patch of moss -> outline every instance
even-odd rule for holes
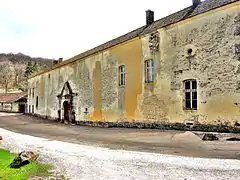
[[[43,177],[49,176],[50,175],[49,171],[52,167],[51,165],[47,164],[41,164],[37,162],[29,162],[31,163],[18,169],[13,169],[9,166],[15,157],[15,155],[3,149],[0,149],[0,179],[9,180],[26,180],[30,177],[38,176]]]

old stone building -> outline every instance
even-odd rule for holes
[[[135,123],[141,126],[164,124],[186,124],[191,126],[206,125],[225,125],[231,127],[238,125],[240,120],[240,2],[236,0],[207,0],[202,2],[198,0],[193,0],[193,4],[189,7],[154,22],[154,12],[146,10],[146,25],[124,35],[67,60],[57,63],[54,67],[29,78],[28,101],[28,112],[48,118],[73,121],[81,124],[85,122],[105,125],[126,124],[130,126]]]
[[[21,92],[19,93],[0,93],[0,112],[14,112],[25,113],[26,106],[27,100],[26,94]]]

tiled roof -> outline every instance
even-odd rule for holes
[[[240,1],[238,0],[206,0],[202,2],[196,7],[191,6],[180,11],[163,18],[156,21],[151,25],[146,28],[141,34],[142,35],[150,33],[157,30],[158,29],[164,27],[168,25],[173,24],[188,18],[198,15],[203,13],[217,8],[233,2]]]
[[[128,33],[117,38],[107,42],[101,45],[87,51],[75,56],[74,57],[55,65],[52,69],[54,69],[63,65],[68,64],[76,60],[81,59],[88,56],[99,52],[103,50],[132,39],[137,37],[143,35],[153,32],[160,28],[176,23],[183,20],[197,15],[217,8],[231,3],[239,1],[240,0],[206,0],[202,2],[196,7],[191,6],[175,13],[163,18],[156,21],[150,25],[148,26],[144,26]],[[32,77],[39,75],[37,74]]]
[[[156,21],[151,25],[149,26],[144,26],[126,34],[110,41],[85,52],[82,53],[72,58],[75,59],[80,59],[90,55],[98,52],[116,45],[132,39],[141,35],[150,33],[158,29],[166,26],[197,15],[211,10],[225,5],[233,2],[240,1],[238,0],[206,0],[202,2],[196,7],[194,9],[193,6],[191,6],[180,11],[163,18]]]
[[[25,97],[25,93],[0,93],[0,103],[4,103],[6,102],[10,103],[11,102],[15,102],[24,97]]]
[[[141,27],[137,29],[126,34],[114,39],[103,44],[87,51],[80,54],[70,59],[75,59],[73,60],[77,59],[75,58],[80,59],[90,55],[98,52],[111,47],[116,45],[127,41],[136,37],[140,35],[141,33],[145,28],[145,26]],[[64,60],[61,64],[65,62]]]

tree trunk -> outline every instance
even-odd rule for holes
[[[9,92],[8,91],[8,83],[6,79],[5,81],[5,93]]]

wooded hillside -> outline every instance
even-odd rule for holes
[[[15,54],[10,53],[8,54],[2,54],[4,53],[0,54],[0,91],[7,93],[7,92],[12,91],[19,91],[17,90],[25,91],[27,87],[27,77],[32,74],[41,71],[46,68],[51,67],[53,64],[53,59],[48,59],[39,57],[35,58],[25,55],[21,53]]]

